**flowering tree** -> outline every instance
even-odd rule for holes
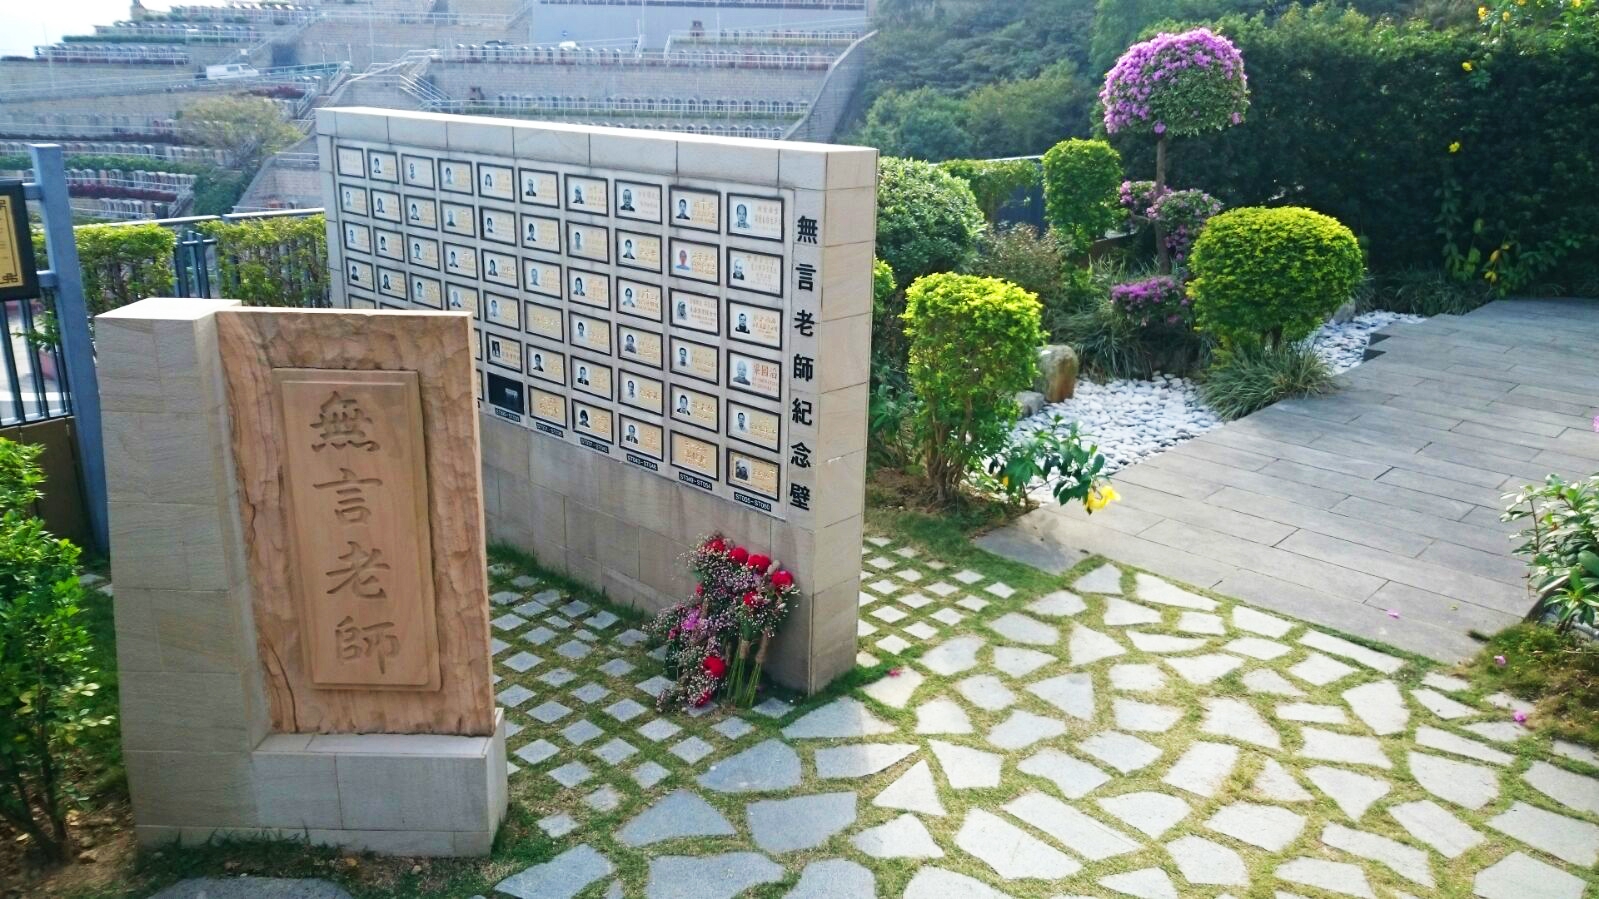
[[[1156,136],[1156,172],[1152,193],[1157,200],[1165,192],[1168,139],[1172,136],[1188,136],[1240,123],[1248,106],[1247,79],[1241,54],[1231,42],[1203,27],[1178,34],[1163,33],[1129,48],[1110,71],[1100,95],[1107,133],[1148,133]],[[1165,228],[1157,218],[1157,250],[1161,273],[1170,274],[1170,254],[1165,241]]]

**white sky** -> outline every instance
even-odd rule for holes
[[[56,42],[65,34],[91,33],[95,24],[107,24],[129,18],[129,0],[0,0],[0,55],[31,55],[34,45]],[[151,10],[165,10],[176,3],[180,5],[222,5],[222,0],[146,0],[145,7]]]

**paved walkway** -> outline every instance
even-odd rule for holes
[[[1496,302],[1464,316],[1440,316],[1419,324],[1392,326],[1376,348],[1384,354],[1342,375],[1343,389],[1330,396],[1284,402],[1125,469],[1114,478],[1125,501],[1096,516],[1047,506],[978,541],[984,548],[1050,571],[1062,571],[1093,552],[1298,617],[1451,662],[1474,651],[1468,631],[1493,632],[1520,619],[1530,607],[1521,562],[1510,554],[1512,526],[1500,523],[1501,495],[1550,474],[1584,478],[1599,470],[1599,435],[1593,431],[1599,398],[1599,301],[1513,300]]]

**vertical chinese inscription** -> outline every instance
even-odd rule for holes
[[[301,642],[312,682],[319,688],[437,690],[440,682],[419,384],[417,372],[275,369],[273,375],[280,399],[286,465],[283,473],[293,551],[292,571]]]

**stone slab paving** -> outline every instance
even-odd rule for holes
[[[567,613],[569,598],[532,579],[516,589],[501,575],[507,605],[525,619],[496,658],[502,688],[525,690],[510,743],[512,797],[549,843],[547,855],[499,884],[500,895],[548,897],[938,899],[1221,899],[1225,897],[1569,899],[1599,892],[1599,754],[1571,743],[1555,747],[1512,720],[1514,700],[1475,694],[1470,684],[1416,660],[1138,572],[1091,562],[1083,579],[1016,578],[1003,584],[965,564],[944,564],[925,550],[876,536],[866,557],[890,562],[871,577],[888,581],[867,606],[894,602],[912,624],[955,610],[962,616],[893,659],[864,639],[862,649],[883,662],[851,689],[798,703],[769,697],[755,710],[657,711],[661,669],[625,621],[596,629],[583,659],[536,651],[522,636],[543,627],[570,632],[605,609]]]
[[[1529,605],[1499,511],[1500,494],[1553,473],[1582,478],[1599,468],[1599,438],[1591,424],[1599,409],[1599,354],[1569,349],[1599,345],[1599,306],[1588,300],[1499,300],[1467,314],[1391,326],[1373,349],[1383,354],[1339,376],[1343,389],[1333,394],[1282,402],[1121,470],[1115,478],[1128,515],[1094,514],[1047,503],[1013,524],[978,538],[985,549],[1055,573],[1071,567],[1095,553],[1302,619],[1450,662],[1473,652],[1468,630],[1495,631],[1518,621]],[[1572,345],[1549,338],[1569,335]]]

